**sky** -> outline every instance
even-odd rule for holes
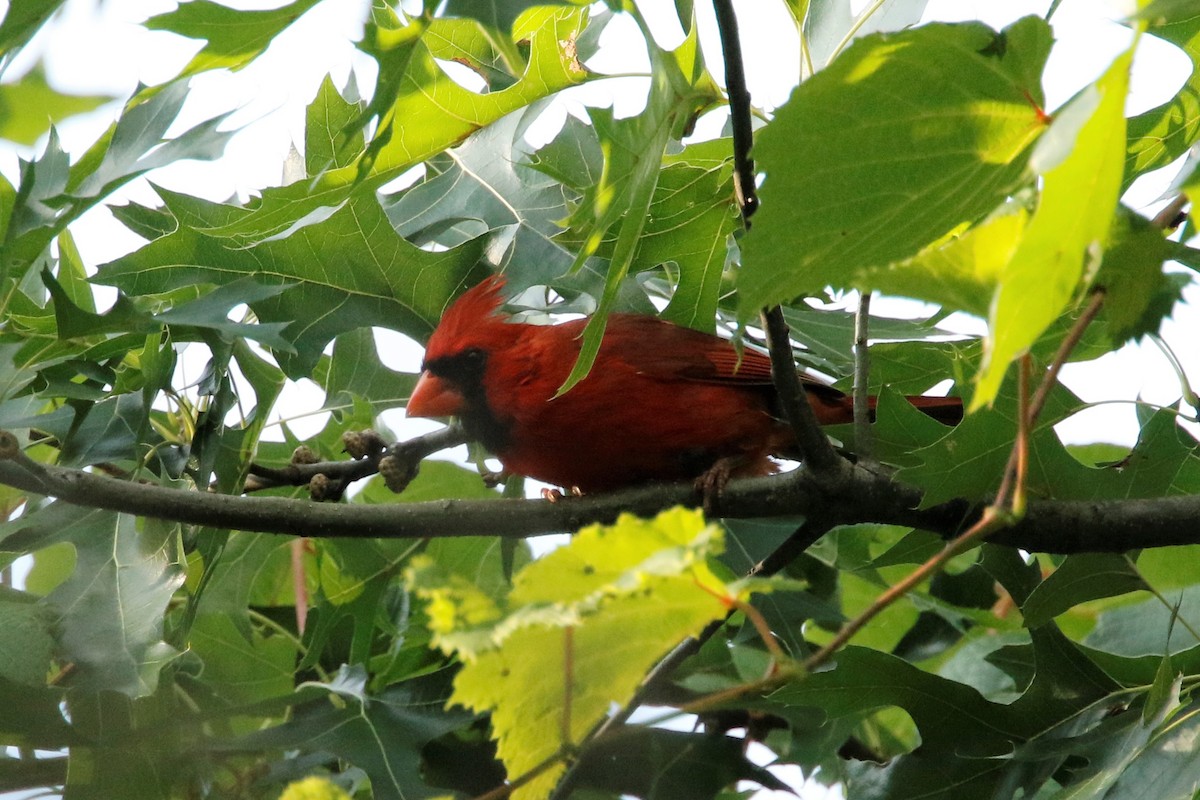
[[[179,131],[217,114],[233,111],[224,128],[239,130],[217,163],[180,163],[154,173],[149,178],[166,188],[198,193],[211,200],[248,199],[264,187],[280,184],[284,160],[294,142],[302,142],[304,110],[327,73],[340,87],[353,78],[365,94],[374,81],[374,62],[355,51],[365,0],[325,0],[284,33],[261,59],[239,73],[216,72],[198,76],[177,126]],[[175,7],[170,0],[73,0],[2,78],[9,81],[43,58],[50,82],[61,91],[129,96],[139,82],[151,85],[172,78],[202,45],[167,33],[146,31],[136,23]],[[1179,384],[1164,354],[1147,342],[1086,364],[1068,365],[1062,380],[1085,400],[1105,403],[1063,422],[1057,430],[1067,442],[1112,441],[1132,445],[1137,433],[1133,399],[1172,405],[1179,397]],[[1047,69],[1048,111],[1057,107],[1104,70],[1129,40],[1129,30],[1113,22],[1127,4],[1100,0],[1064,0],[1054,18],[1057,41]],[[756,105],[770,110],[785,102],[798,77],[798,52],[794,29],[780,3],[745,0],[735,3],[741,24],[749,86]],[[1170,46],[1147,37],[1136,54],[1129,114],[1147,110],[1170,97],[1188,73],[1187,58]],[[929,0],[921,21],[979,19],[998,28],[1028,13],[1045,14],[1049,0]],[[95,267],[143,244],[102,208],[90,212],[73,227],[85,264]],[[546,119],[547,129],[580,104],[614,104],[619,117],[637,112],[646,80],[626,77],[568,91]],[[1162,330],[1188,374],[1200,381],[1199,291],[1192,286],[1188,302]],[[637,33],[629,20],[618,20],[606,31],[600,55],[588,66],[603,73],[645,70],[645,53],[627,42]],[[303,437],[323,428],[322,392],[308,381],[291,388],[284,407],[295,432]],[[63,147],[76,156],[92,143],[120,109],[115,103],[61,125]],[[1133,187],[1124,202],[1149,217],[1160,206],[1177,166]],[[666,0],[647,0],[643,4],[661,45],[671,47],[683,36]],[[396,334],[379,334],[385,361],[391,366],[415,370],[421,348]],[[129,200],[158,205],[156,196],[143,179],[121,189],[107,202],[117,205]],[[697,2],[702,44],[710,54],[720,52],[709,3]],[[15,182],[18,155],[28,158],[41,149],[14,149],[0,144],[0,171]],[[438,426],[429,421],[406,421],[398,411],[386,420],[403,438]],[[876,302],[873,311],[897,314],[927,314],[931,309],[906,301]],[[982,332],[982,321],[957,315],[953,323],[965,332]],[[245,8],[271,8],[280,2],[226,2]],[[922,5],[911,0],[888,4],[899,12]],[[809,785],[805,798],[825,797],[822,789]],[[715,133],[723,122],[716,117],[706,124]],[[855,11],[869,4],[861,0],[851,3]],[[721,80],[719,58],[710,61]]]

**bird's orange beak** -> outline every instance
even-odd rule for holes
[[[406,415],[410,417],[447,417],[461,414],[465,402],[462,394],[453,388],[446,382],[428,372],[424,371],[420,377],[411,395],[406,408]]]

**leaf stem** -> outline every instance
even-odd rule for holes
[[[873,434],[871,426],[869,403],[869,328],[871,291],[861,293],[855,318],[854,349],[853,416],[855,436],[855,450],[860,459],[873,460]]]

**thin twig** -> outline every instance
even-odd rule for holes
[[[561,738],[564,747],[570,747],[572,743],[571,738],[572,715],[574,696],[574,685],[575,671],[574,626],[568,625],[563,630],[563,668],[564,674],[563,707],[561,723]]]
[[[1039,417],[1062,368],[1068,358],[1078,344],[1087,328],[1098,314],[1102,306],[1105,294],[1103,290],[1096,290],[1092,294],[1080,317],[1076,319],[1067,335],[1063,340],[1030,403],[1029,411],[1030,415],[1029,424],[1031,428]]]
[[[805,461],[810,468],[823,475],[830,475],[841,461],[822,431],[808,403],[794,364],[788,328],[780,310],[777,306],[764,313],[764,326],[771,355],[774,380],[786,415],[794,431]],[[745,84],[745,75],[736,18],[730,0],[713,0],[726,68],[726,80],[733,132],[733,152],[736,195],[746,226],[758,205],[755,189],[753,162],[750,157],[752,137],[750,97]]]
[[[483,794],[477,796],[472,800],[503,800],[511,795],[515,790],[528,783],[543,773],[548,769],[568,758],[569,752],[564,748],[544,760],[523,774]]]
[[[684,640],[659,661],[647,675],[632,699],[622,708],[602,721],[584,740],[582,746],[607,738],[627,723],[632,716],[677,670],[724,626],[732,614],[732,610],[726,616],[711,622],[696,636]],[[775,574],[832,528],[833,524],[823,519],[813,518],[804,522],[774,551],[748,571],[748,576],[768,577]],[[578,762],[571,765],[549,800],[560,800],[570,795],[577,779]]]
[[[848,463],[836,452],[823,431],[808,401],[793,360],[789,329],[779,306],[774,306],[763,313],[763,323],[772,364],[773,379],[785,416],[793,431],[806,466],[816,474],[817,480],[823,484],[837,483]]]
[[[965,532],[950,542],[937,554],[874,600],[868,608],[847,623],[830,642],[802,663],[804,670],[809,672],[823,665],[860,630],[880,613],[945,566],[948,561],[991,534],[1023,517],[1026,511],[1025,484],[1029,436],[1063,365],[1102,306],[1104,293],[1097,290],[1060,345],[1033,398],[1029,399],[1031,360],[1028,354],[1021,359],[1018,372],[1019,386],[1018,428],[997,496],[978,521]]]
[[[1190,202],[1185,194],[1180,193],[1153,217],[1151,223],[1156,227],[1168,230],[1172,230],[1185,220],[1184,209]]]
[[[873,456],[873,434],[871,424],[869,393],[869,327],[871,292],[867,291],[861,294],[855,319],[854,348],[854,379],[852,392],[855,439],[855,451],[861,460],[871,460]]]
[[[860,630],[883,611],[925,580],[943,568],[946,563],[985,536],[1007,523],[1006,518],[989,507],[979,521],[964,533],[950,542],[938,553],[875,599],[867,609],[846,623],[832,640],[802,663],[802,667],[806,672],[810,672],[825,664]]]
[[[740,208],[745,226],[749,228],[749,220],[758,207],[754,165],[750,155],[753,142],[751,99],[747,86],[736,17],[730,0],[713,0],[725,67],[726,89],[729,100],[733,140],[734,182],[735,195]]]

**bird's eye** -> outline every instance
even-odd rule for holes
[[[485,354],[481,348],[469,348],[462,353],[462,357],[467,363],[476,364],[480,363],[485,359]]]

